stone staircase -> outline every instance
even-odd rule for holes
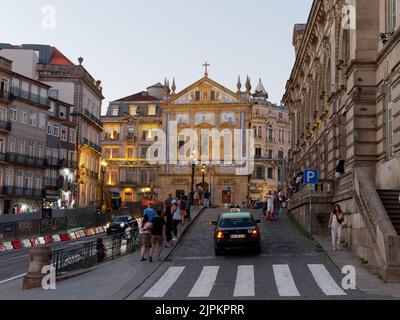
[[[400,190],[377,190],[379,196],[382,202],[383,206],[384,206],[391,221],[398,234],[400,235],[400,202],[399,200]]]

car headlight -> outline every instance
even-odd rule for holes
[[[109,222],[106,226],[106,228],[109,228],[110,227],[110,223]]]
[[[120,226],[121,228],[125,227],[125,223],[121,223]]]

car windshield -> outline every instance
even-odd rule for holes
[[[254,225],[254,223],[252,219],[247,217],[242,217],[244,218],[223,218],[220,223],[220,227],[223,228],[244,228],[253,227]]]
[[[113,221],[116,222],[127,222],[128,221],[128,217],[118,217]]]

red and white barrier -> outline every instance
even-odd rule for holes
[[[14,250],[18,249],[22,249],[23,248],[23,244],[21,240],[14,240],[12,241],[11,242],[12,246]]]
[[[75,232],[69,233],[56,234],[56,235],[33,238],[21,240],[14,240],[0,243],[0,252],[10,251],[11,250],[15,250],[34,247],[40,245],[44,245],[53,243],[62,242],[79,239],[95,235],[104,233],[107,227],[98,227],[96,228],[90,228],[83,230]]]
[[[28,241],[30,241],[32,247],[34,247],[38,245],[39,245],[39,243],[37,239],[36,238],[32,238]]]
[[[11,242],[4,242],[4,246],[7,251],[9,250],[13,250],[13,247]]]
[[[24,248],[28,248],[32,247],[32,245],[29,239],[24,239],[26,240],[22,240],[22,243]]]

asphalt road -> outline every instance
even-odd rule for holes
[[[6,281],[10,280],[14,278],[21,277],[27,272],[29,266],[30,260],[30,254],[29,256],[30,248],[25,248],[27,249],[23,249],[12,251],[7,251],[0,254],[0,284]],[[94,241],[98,238],[101,237],[105,239],[107,238],[104,233],[103,235],[98,235],[84,238],[82,239],[56,243],[50,244],[50,249],[55,250],[65,248],[71,248],[76,245],[81,245],[84,243]]]
[[[210,221],[216,220],[219,210],[210,209],[203,212],[188,230],[172,255],[163,265],[136,290],[127,299],[140,299],[183,300],[191,299],[212,300],[266,300],[289,299],[324,300],[338,299],[342,300],[375,299],[383,299],[383,297],[369,296],[358,290],[345,290],[341,287],[342,279],[341,273],[324,252],[320,251],[314,243],[300,234],[285,216],[278,222],[267,222],[260,211],[253,211],[256,218],[263,220],[260,225],[262,236],[262,252],[261,256],[236,253],[216,258],[214,254],[213,237],[214,226],[210,225]]]

